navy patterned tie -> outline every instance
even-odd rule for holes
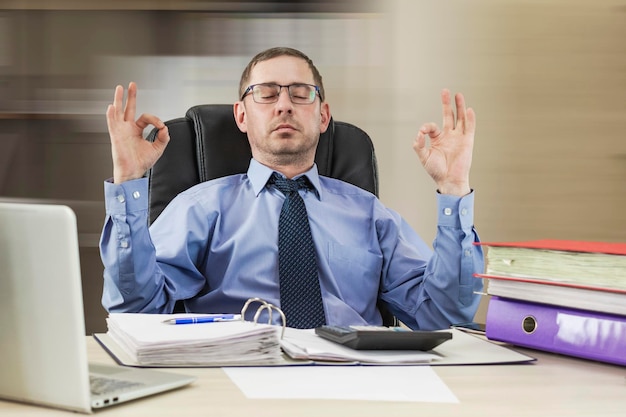
[[[281,308],[287,318],[287,326],[298,328],[314,328],[326,323],[319,281],[315,249],[310,229],[306,207],[302,198],[298,193],[298,189],[314,189],[305,176],[292,181],[274,173],[268,182],[282,192],[286,197],[282,207],[279,219],[279,231],[278,236],[280,297]]]

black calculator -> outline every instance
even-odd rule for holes
[[[357,350],[414,350],[427,351],[432,349],[453,337],[451,331],[426,331],[412,330],[401,327],[367,326],[343,326],[323,325],[315,329],[316,334],[326,339]]]

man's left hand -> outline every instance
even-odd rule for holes
[[[455,95],[456,113],[456,119],[451,103],[451,92],[445,88],[441,94],[443,113],[443,126],[441,130],[434,122],[424,124],[420,129],[414,142],[413,147],[425,169],[435,182],[440,193],[461,196],[468,194],[471,190],[469,184],[469,173],[471,165],[476,119],[473,109],[465,107],[465,101],[463,95],[459,93]],[[430,138],[430,143],[427,147],[426,135]]]

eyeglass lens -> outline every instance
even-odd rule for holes
[[[315,86],[306,84],[293,84],[286,86],[281,86],[277,84],[257,84],[252,87],[253,98],[256,103],[272,103],[278,101],[280,93],[283,87],[287,87],[291,102],[299,104],[310,104],[315,100],[316,90]]]

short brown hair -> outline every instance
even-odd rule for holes
[[[321,101],[324,101],[325,94],[321,75],[310,58],[300,51],[289,47],[274,47],[261,52],[254,56],[243,71],[240,81],[239,88],[239,97],[241,97],[248,86],[251,71],[256,64],[281,56],[290,56],[302,59],[307,63],[313,75],[314,81],[319,88],[319,92]]]

